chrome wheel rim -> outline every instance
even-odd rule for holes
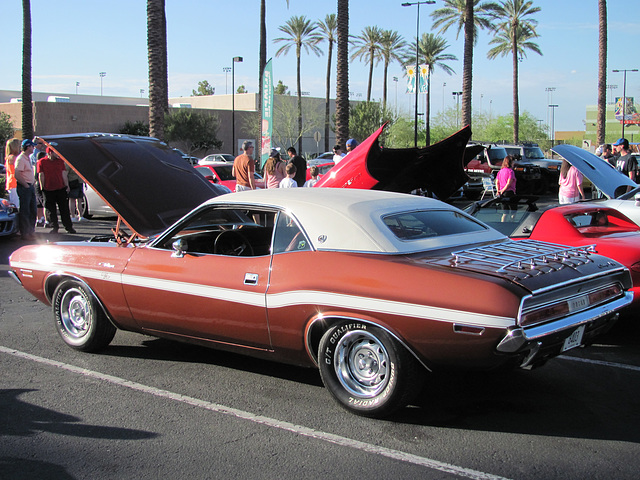
[[[338,379],[347,391],[354,395],[367,398],[374,397],[384,390],[389,381],[389,356],[383,344],[374,336],[367,332],[359,330],[347,333],[340,341],[336,351],[334,366]]]
[[[63,296],[60,303],[60,316],[62,325],[65,331],[70,335],[76,338],[80,338],[86,335],[91,325],[91,318],[90,307],[85,296],[79,289],[73,288],[66,291]]]

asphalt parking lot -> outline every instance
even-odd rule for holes
[[[54,331],[51,309],[35,300],[6,275],[8,255],[24,243],[18,239],[0,239],[0,478],[280,478],[369,477],[392,478],[636,479],[640,463],[637,453],[640,438],[640,324],[637,314],[629,314],[591,348],[574,350],[538,370],[495,373],[442,372],[431,376],[418,402],[386,420],[364,419],[345,412],[332,401],[315,370],[286,366],[120,331],[110,346],[100,354],[87,354],[67,349]],[[36,241],[79,240],[110,233],[116,219],[95,219],[74,224],[78,234],[51,235],[39,227]]]

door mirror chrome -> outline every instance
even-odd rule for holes
[[[187,249],[187,241],[183,239],[179,239],[175,241],[172,244],[173,254],[172,252],[171,257],[176,258],[183,258]]]

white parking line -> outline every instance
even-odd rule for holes
[[[636,366],[617,363],[611,362],[588,359],[561,355],[556,358],[579,362],[611,367],[630,370],[635,371],[640,371],[640,367]]]
[[[125,379],[59,362],[9,348],[0,345],[0,352],[54,367],[71,372],[150,394],[159,397],[177,401],[193,406],[274,428],[334,444],[409,463],[466,478],[481,480],[507,480],[506,478],[445,463],[411,454],[366,443],[264,416],[209,402],[134,382]]]

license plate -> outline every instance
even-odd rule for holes
[[[563,352],[579,346],[581,345],[583,336],[586,326],[582,325],[575,330],[569,337],[565,339],[562,351]]]
[[[578,297],[573,298],[568,301],[569,312],[573,312],[581,310],[589,306],[589,299],[588,295],[583,295]]]

